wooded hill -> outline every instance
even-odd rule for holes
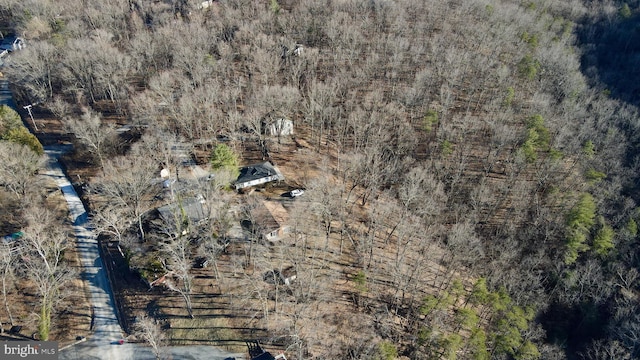
[[[91,210],[133,251],[152,243],[164,260],[155,265],[174,272],[197,251],[173,229],[158,240],[145,239],[144,214],[155,206],[149,183],[161,168],[179,164],[166,143],[192,143],[194,154],[207,154],[222,142],[241,155],[242,164],[269,157],[306,193],[289,208],[291,234],[271,246],[254,239],[236,255],[224,253],[229,211],[238,200],[219,183],[206,189],[212,198],[226,199],[199,231],[221,273],[215,275],[221,294],[233,294],[236,304],[229,323],[269,330],[293,359],[453,358],[470,359],[629,359],[639,357],[638,256],[637,160],[638,96],[638,1],[553,1],[277,0],[172,1],[122,0],[49,2],[2,0],[0,6],[3,27],[24,37],[29,46],[8,56],[3,70],[21,104],[35,104],[61,120],[96,171],[89,187],[109,200]],[[297,268],[298,283],[285,290],[262,281],[262,274],[280,260]],[[268,137],[266,129],[280,118],[294,121],[294,135]],[[192,273],[184,268],[175,285],[189,309]],[[115,125],[132,125],[136,133],[123,140]],[[109,223],[106,214],[129,220]]]

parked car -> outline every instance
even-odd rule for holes
[[[289,192],[290,196],[294,198],[297,197],[298,197],[304,194],[304,190],[300,189],[295,189]]]
[[[13,36],[8,36],[3,38],[1,43],[0,44],[0,52],[5,52],[3,51],[11,52],[23,49],[26,45],[24,41],[21,37]]]
[[[206,257],[199,257],[195,259],[194,268],[207,268],[209,261]]]

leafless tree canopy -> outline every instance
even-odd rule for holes
[[[209,259],[218,290],[232,295],[241,327],[266,327],[274,344],[286,346],[293,358],[393,359],[473,358],[482,359],[639,358],[637,293],[638,289],[638,119],[638,1],[560,1],[275,0],[174,1],[28,1],[0,1],[0,24],[26,39],[27,48],[10,54],[3,69],[21,103],[40,103],[63,122],[99,170],[88,186],[96,228],[137,252],[146,248],[158,253],[162,270],[172,274],[166,285],[182,296],[192,321],[199,321],[191,302],[195,287],[193,262],[197,255]],[[184,220],[185,214],[177,211],[174,226],[155,228],[147,235],[154,208],[176,202],[174,187],[163,188],[160,170],[167,169],[171,179],[184,180],[184,166],[206,165],[211,150],[219,143],[228,144],[249,162],[278,159],[294,187],[305,187],[305,195],[288,203],[282,238],[273,243],[264,240],[265,223],[255,216],[267,196],[257,194],[241,197],[228,193],[229,173],[190,183],[180,191],[205,199],[206,218],[197,224]],[[43,162],[26,148],[0,141],[0,188],[15,198],[30,196],[30,181]],[[37,258],[50,265],[62,235],[38,229],[30,219],[24,234]],[[294,122],[294,134],[273,136],[268,129],[282,118]],[[265,281],[264,273],[277,279],[294,270],[297,282]],[[40,267],[54,277],[64,273],[53,265]],[[243,220],[249,233],[233,234]],[[146,269],[148,264],[132,264],[133,268]]]

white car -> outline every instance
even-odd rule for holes
[[[3,38],[0,44],[0,51],[4,51],[11,52],[22,49],[26,46],[24,41],[22,38],[14,36],[9,36],[4,38]]]
[[[304,190],[300,189],[295,189],[289,192],[290,196],[294,198],[297,197],[298,197],[304,194]]]

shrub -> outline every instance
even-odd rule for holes
[[[620,9],[619,11],[619,15],[624,19],[626,19],[630,18],[632,14],[629,5],[626,3],[624,3]]]
[[[441,149],[442,155],[446,157],[452,154],[453,152],[453,145],[450,141],[446,140],[444,140],[441,144]]]
[[[361,270],[354,277],[354,281],[356,285],[356,290],[359,292],[365,292],[367,291],[366,280],[366,276],[365,272]]]
[[[239,174],[238,163],[238,156],[231,148],[224,144],[219,144],[212,150],[210,161],[212,170],[226,169],[233,172],[236,178]]]
[[[591,140],[587,140],[583,145],[582,150],[583,153],[587,158],[592,159],[595,154],[595,147],[592,141]]]
[[[4,137],[10,130],[18,128],[23,126],[21,119],[19,115],[16,111],[9,107],[5,105],[0,105],[0,135]]]
[[[479,318],[475,310],[467,308],[456,309],[456,321],[463,329],[470,330],[474,328],[478,325]]]
[[[575,262],[580,252],[590,249],[586,243],[587,237],[591,230],[595,222],[596,206],[594,199],[590,194],[584,192],[581,196],[577,204],[572,208],[567,217],[567,252],[565,255],[565,264],[571,264]]]
[[[489,4],[485,6],[485,9],[488,15],[492,15],[493,14],[495,10],[494,6],[493,6]]]
[[[280,7],[277,1],[278,0],[271,0],[270,3],[270,9],[274,14],[278,14],[280,11]]]
[[[532,81],[537,75],[541,67],[540,62],[536,59],[534,59],[531,55],[527,55],[521,59],[517,65],[519,73],[524,77]]]
[[[638,231],[638,226],[636,221],[632,218],[631,217],[627,223],[626,228],[630,235],[635,236],[637,235]]]
[[[615,233],[613,229],[601,217],[600,221],[602,225],[596,234],[593,241],[593,250],[597,255],[602,256],[606,256],[614,246],[614,241],[613,243]]]
[[[469,346],[472,353],[472,359],[477,360],[489,360],[490,356],[486,344],[486,333],[481,328],[477,328],[472,331],[471,336],[469,340]]]
[[[423,302],[419,310],[421,315],[426,315],[430,314],[433,310],[437,309],[440,305],[440,299],[437,297],[433,295],[427,295],[423,300]]]
[[[444,354],[443,354],[446,359],[452,360],[457,358],[457,351],[461,348],[462,344],[462,337],[457,334],[452,334],[443,337],[441,341],[441,345],[443,349]]]
[[[528,125],[528,129],[534,129],[538,135],[537,141],[535,145],[545,150],[549,147],[550,141],[550,135],[549,130],[545,127],[544,123],[544,119],[540,114],[536,114],[529,118]]]
[[[44,150],[42,145],[39,141],[36,136],[31,133],[23,126],[19,126],[8,131],[3,137],[3,139],[11,142],[27,146],[38,155],[44,155]]]
[[[549,151],[549,155],[552,160],[558,160],[562,159],[563,155],[563,153],[559,150],[552,148],[550,148]]]
[[[562,154],[560,151],[552,149],[550,146],[550,135],[549,131],[545,126],[543,117],[537,113],[528,119],[527,128],[527,136],[521,148],[522,153],[527,162],[531,163],[537,161],[537,151],[548,151],[551,158],[556,160],[561,158]]]
[[[436,111],[434,110],[429,110],[426,114],[423,119],[423,128],[426,132],[430,132],[437,123],[438,121],[438,115]]]
[[[529,341],[525,341],[523,345],[518,349],[518,353],[516,354],[515,359],[520,360],[534,360],[539,359],[541,355],[537,348],[534,344]]]
[[[538,36],[535,34],[530,34],[526,31],[521,34],[521,40],[529,45],[530,47],[535,49],[538,45]]]
[[[567,222],[569,227],[575,229],[579,229],[585,232],[589,231],[593,225],[595,220],[596,206],[594,199],[589,193],[583,193],[578,202],[569,213]]]
[[[515,91],[513,87],[508,87],[507,89],[507,93],[503,102],[503,106],[508,107],[510,107],[512,104],[515,97]]]
[[[537,159],[537,148],[536,144],[538,141],[538,135],[535,129],[528,129],[527,137],[521,148],[522,153],[528,163],[534,163]]]
[[[381,342],[378,345],[378,351],[381,359],[384,360],[392,360],[397,358],[398,354],[398,352],[396,346],[391,342],[386,340]]]
[[[516,358],[520,358],[522,347],[526,343],[522,336],[522,332],[528,329],[530,321],[534,319],[535,313],[532,308],[523,308],[519,306],[509,306],[496,322],[496,329],[494,341],[495,350],[497,354],[508,354]],[[537,352],[534,345],[535,352],[531,349],[528,350],[532,353]],[[535,359],[530,357],[526,359]]]
[[[469,301],[473,304],[479,305],[480,304],[485,304],[489,299],[489,292],[487,286],[486,279],[481,277],[477,279],[477,280],[473,287],[472,291],[470,295]]]
[[[590,169],[586,171],[585,176],[590,182],[595,183],[599,182],[606,178],[606,173],[601,172],[597,171],[594,169]]]

